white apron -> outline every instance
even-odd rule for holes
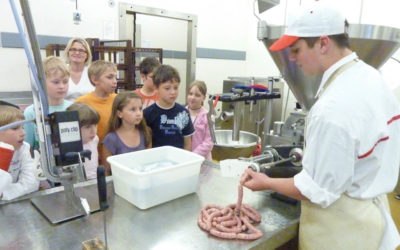
[[[326,208],[321,207],[308,201],[301,201],[301,210],[299,234],[299,249],[304,250],[317,250],[332,249],[336,250],[341,249],[358,250],[395,249],[400,242],[400,239],[393,221],[388,211],[390,211],[386,195],[372,199],[366,200],[355,199],[343,194],[338,200]],[[319,97],[335,78],[341,73],[355,64],[357,60],[353,60],[345,64],[335,71],[326,83]]]

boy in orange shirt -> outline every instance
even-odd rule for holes
[[[140,95],[143,101],[143,109],[144,109],[154,103],[159,99],[156,89],[154,85],[153,78],[155,70],[161,65],[157,58],[153,57],[147,57],[139,64],[140,75],[143,83],[143,87],[139,89],[136,89],[135,92],[139,95]]]
[[[109,118],[110,120],[112,106],[115,96],[116,96],[115,91],[117,87],[117,69],[114,63],[101,60],[97,60],[91,64],[88,70],[88,75],[91,82],[95,87],[94,91],[88,94],[81,96],[74,101],[77,102],[81,102],[85,103],[89,105],[97,111],[100,115],[100,120],[98,124],[97,131],[98,138],[101,143],[104,137],[107,132]]]

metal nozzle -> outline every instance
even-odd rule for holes
[[[222,112],[221,116],[221,120],[224,121],[228,121],[233,119],[234,115],[234,113],[229,111],[226,111]]]
[[[298,148],[294,148],[290,151],[289,156],[288,158],[287,158],[272,162],[259,165],[260,164],[254,163],[252,163],[248,166],[251,168],[255,171],[258,172],[265,172],[265,169],[269,169],[269,168],[277,165],[282,163],[289,162],[296,166],[301,166],[302,156],[303,158],[303,153],[302,149]]]
[[[260,166],[258,163],[249,163],[251,164],[247,167],[250,168],[254,171],[256,172],[260,172],[261,171]]]
[[[294,148],[290,151],[289,156],[292,160],[291,161],[292,164],[296,166],[301,166],[302,162],[303,154],[303,150],[299,148]]]

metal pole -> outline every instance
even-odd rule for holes
[[[32,119],[30,120],[26,120],[14,122],[0,127],[0,131],[4,131],[8,129],[23,125],[27,123],[34,122],[35,120],[36,119]]]
[[[192,20],[188,20],[187,27],[187,54],[186,75],[186,85],[185,89],[186,93],[188,93],[190,85],[196,78],[196,69],[197,47],[197,16],[192,16]]]
[[[263,137],[261,151],[263,151],[267,143],[267,137],[269,133],[270,129],[271,122],[272,118],[272,105],[273,99],[267,99],[266,102],[266,107],[264,121]],[[271,94],[273,91],[273,84],[274,80],[273,77],[269,77],[268,80],[268,89],[270,92]]]
[[[33,55],[34,55],[34,59],[37,71],[37,75],[41,85],[45,93],[47,99],[47,90],[45,82],[45,77],[40,51],[40,47],[38,43],[34,25],[29,5],[28,0],[20,0],[21,7],[24,17],[25,24],[27,29],[30,42]]]
[[[41,108],[40,113],[40,117],[37,118],[42,125],[42,127],[38,126],[38,130],[41,129],[43,136],[43,142],[39,139],[40,148],[42,152],[42,156],[41,161],[43,170],[49,180],[55,182],[59,182],[60,178],[58,174],[56,169],[52,170],[53,163],[52,158],[53,154],[51,146],[51,141],[46,128],[48,125],[45,120],[48,114],[48,107],[47,90],[45,80],[45,76],[41,58],[40,49],[35,30],[32,17],[28,0],[20,0],[21,7],[31,47],[32,55],[33,53],[36,69],[37,78],[39,81],[39,83],[42,88],[44,95],[39,95],[40,105],[47,106]],[[31,73],[34,74],[35,72]]]
[[[364,0],[361,0],[360,12],[359,19],[359,24],[361,24],[362,15],[363,11]]]
[[[234,117],[232,135],[232,141],[239,141],[240,137],[240,125],[242,121],[243,102],[244,101],[237,101],[235,102],[234,103]]]

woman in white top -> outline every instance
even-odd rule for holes
[[[79,38],[71,38],[66,47],[64,55],[66,61],[69,65],[70,78],[69,81],[69,89],[65,99],[67,100],[74,101],[78,97],[85,94],[92,92],[94,88],[89,79],[87,70],[92,60],[92,56],[90,48],[88,44],[85,39]]]

